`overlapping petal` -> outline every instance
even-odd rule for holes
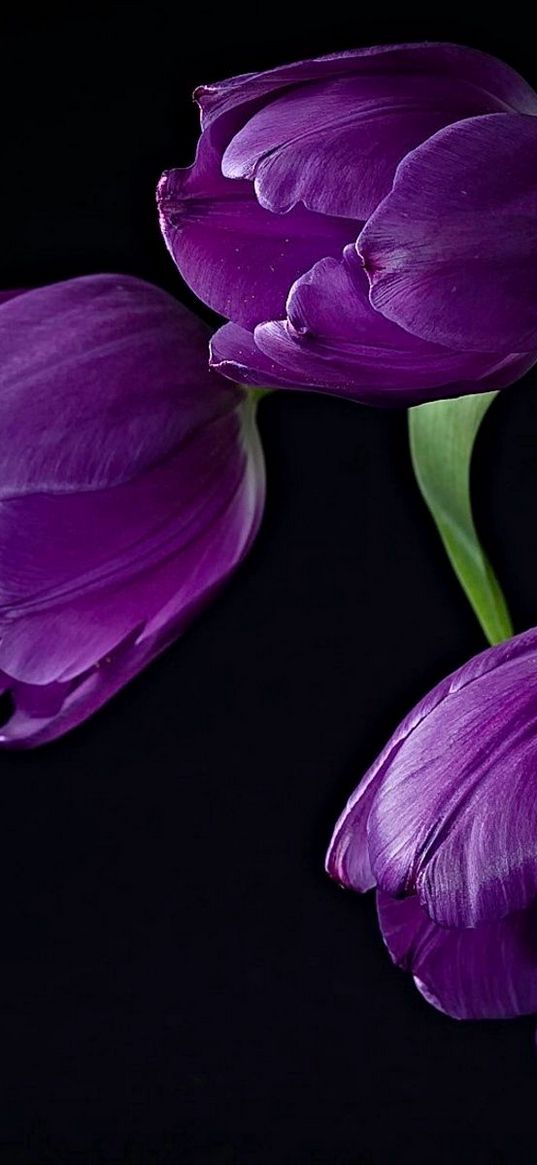
[[[250,547],[261,518],[264,489],[263,459],[257,431],[251,431],[247,439],[251,444],[243,480],[214,523],[201,532],[197,539],[127,587],[101,590],[59,609],[29,614],[10,630],[8,647],[17,658],[18,668],[24,676],[38,676],[40,682],[16,679],[5,674],[4,687],[11,692],[15,711],[0,731],[0,746],[27,748],[50,741],[88,718],[180,635],[214,595]],[[252,420],[245,419],[246,429],[251,429]],[[49,678],[59,673],[61,678],[56,680]]]
[[[371,303],[387,317],[426,340],[470,351],[533,351],[537,342],[537,117],[512,114],[500,114],[474,118],[447,127],[415,150],[400,163],[392,190],[369,219],[357,243],[371,282]]]
[[[413,886],[430,916],[442,925],[473,926],[499,918],[528,904],[537,893],[537,809],[535,793],[535,768],[537,752],[537,694],[533,685],[537,656],[534,651],[489,673],[486,682],[465,687],[436,709],[397,757],[396,762],[384,778],[371,812],[368,828],[370,856],[379,883],[390,892],[398,894]],[[415,801],[418,783],[424,784],[418,808]]]
[[[344,885],[362,892],[376,884],[379,921],[385,941],[394,962],[412,973],[418,988],[430,1004],[456,1018],[495,1018],[537,1012],[537,765],[537,628],[481,653],[439,684],[406,717],[350,799],[335,828],[325,863],[330,875]]]
[[[213,341],[213,364],[227,376],[239,374],[245,383],[321,390],[381,405],[405,404],[504,387],[521,376],[537,359],[535,310],[528,300],[517,321],[517,305],[536,278],[532,246],[522,255],[529,217],[534,216],[531,156],[524,161],[522,135],[530,139],[537,125],[537,95],[513,69],[485,54],[456,45],[423,43],[362,49],[307,61],[202,87],[195,93],[201,108],[203,132],[193,167],[164,173],[158,193],[163,235],[183,277],[201,299],[231,322]],[[519,137],[514,167],[497,167],[496,144],[512,125]],[[460,141],[460,149],[447,150],[436,187],[432,162],[419,190],[432,143]],[[372,289],[352,267],[350,250],[358,237]],[[472,125],[492,125],[490,141],[472,146]],[[491,165],[496,175],[485,199],[480,199]],[[501,219],[509,228],[498,238],[495,224]],[[519,191],[519,215],[512,213]],[[294,315],[305,316],[297,329]]]
[[[215,368],[248,384],[270,384],[308,389],[313,387],[373,404],[378,402],[380,392],[384,404],[414,404],[429,398],[432,390],[439,396],[445,397],[502,387],[519,378],[535,360],[535,354],[500,356],[496,353],[466,353],[422,341],[386,319],[370,305],[368,294],[368,283],[355,247],[348,246],[341,260],[327,259],[321,261],[293,285],[287,304],[287,319],[258,325],[252,337],[233,325],[227,325],[212,338],[212,363]]]
[[[398,901],[379,891],[378,898],[379,921],[388,950],[396,963],[413,974],[417,986],[429,1003],[455,1018],[466,1019],[506,1018],[537,1012],[537,904],[501,920],[472,929],[446,929],[433,924],[414,897]]]
[[[282,366],[264,354],[255,342],[254,333],[234,323],[228,323],[218,330],[213,336],[210,343],[210,365],[223,375],[243,384],[255,387],[278,388],[311,388],[307,375],[301,385],[299,373],[287,372]]]
[[[244,556],[259,525],[264,499],[264,465],[254,418],[255,406],[244,394],[207,370],[207,328],[171,298],[140,281],[114,277],[94,277],[27,294],[0,309],[0,329],[11,344],[8,383],[2,387],[11,408],[13,434],[18,443],[18,463],[0,440],[0,466],[8,483],[0,503],[0,670],[15,702],[15,712],[0,734],[2,744],[34,744],[51,738],[89,715],[180,632]],[[9,330],[2,314],[18,303],[21,314],[11,311]],[[34,394],[38,416],[24,416]],[[17,379],[17,347],[22,349]]]
[[[505,103],[458,77],[389,73],[359,74],[314,83],[310,82],[289,90],[252,115],[241,130],[233,136],[222,157],[222,171],[228,178],[253,180],[259,203],[275,213],[287,212],[300,201],[311,210],[330,215],[341,215],[358,220],[367,218],[390,190],[397,164],[411,150],[446,125],[465,117],[504,111]]]
[[[350,801],[335,830],[328,857],[328,870],[339,880],[360,890],[366,888],[359,874],[364,864],[364,839],[374,879],[392,898],[415,894],[430,918],[442,926],[473,927],[500,919],[529,905],[537,894],[537,815],[536,778],[537,738],[537,630],[532,630],[482,654],[441,683],[404,721]]]
[[[287,215],[273,215],[258,203],[251,183],[226,179],[221,175],[220,160],[207,134],[200,139],[195,164],[187,170],[170,170],[162,176],[158,191],[160,222],[166,243],[186,282],[204,303],[242,326],[253,328],[258,322],[283,315],[290,285],[318,259],[326,255],[339,255],[345,243],[356,237],[359,228],[354,222],[313,213],[304,207],[297,207]]]
[[[244,122],[254,104],[265,103],[268,97],[290,87],[296,87],[306,82],[351,75],[365,76],[385,73],[394,75],[419,74],[449,78],[453,84],[470,84],[480,91],[487,100],[492,95],[510,109],[523,113],[537,113],[537,98],[535,93],[517,72],[504,63],[489,55],[468,47],[447,43],[424,42],[398,45],[381,45],[337,53],[311,60],[301,61],[262,72],[247,74],[199,87],[195,95],[201,108],[203,127],[207,128],[228,115],[240,113]]]

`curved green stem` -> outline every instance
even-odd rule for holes
[[[495,644],[511,636],[513,632],[509,611],[499,583],[492,567],[480,544],[472,513],[470,490],[470,468],[473,449],[481,421],[498,393],[490,392],[416,406],[409,410],[409,431],[411,455],[414,471],[420,490],[436,524],[452,566],[489,642]]]

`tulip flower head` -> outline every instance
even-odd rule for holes
[[[420,991],[435,1007],[457,1018],[500,1018],[537,1011],[537,628],[479,654],[441,683],[406,718],[356,790],[336,826],[327,857],[327,872],[344,886],[361,891],[377,886],[379,922],[393,961],[411,972]]]
[[[204,325],[163,291],[132,277],[99,274],[4,298],[0,306],[2,432],[0,436],[0,691],[9,695],[13,712],[0,730],[2,746],[26,746],[52,740],[89,716],[182,632],[246,554],[260,522],[264,498],[264,467],[251,398],[207,368],[207,333]]]
[[[165,241],[182,275],[200,299],[230,320],[212,340],[212,365],[228,376],[247,384],[316,389],[379,405],[409,404],[505,387],[520,377],[537,358],[537,95],[512,68],[481,52],[448,44],[416,44],[351,51],[232,79],[197,89],[203,127],[194,166],[164,173],[157,193]]]

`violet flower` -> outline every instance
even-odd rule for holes
[[[254,418],[255,404],[245,393],[207,370],[207,330],[201,322],[162,290],[128,276],[98,274],[1,299],[0,338],[2,426],[0,436],[0,692],[9,693],[14,712],[0,731],[3,746],[29,746],[50,740],[83,721],[178,636],[245,555],[259,526],[264,498],[264,464]]]
[[[537,1011],[537,629],[533,629],[478,655],[441,683],[406,718],[356,790],[336,826],[327,857],[327,871],[343,885],[361,892],[377,885],[380,927],[393,961],[413,973],[417,987],[431,1004],[457,1018],[507,1017]]]
[[[212,364],[227,376],[251,384],[317,389],[376,404],[408,404],[504,387],[519,378],[537,358],[537,95],[512,68],[481,52],[448,44],[413,44],[356,50],[239,77],[197,89],[203,129],[194,166],[164,173],[158,191],[162,230],[169,249],[187,283],[204,302],[231,321],[212,340]]]

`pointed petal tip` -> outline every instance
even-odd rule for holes
[[[413,975],[414,985],[427,1003],[433,1007],[442,1014],[450,1018],[461,1022],[463,1017],[454,1010],[450,1010],[443,1005],[436,994],[431,989],[423,979],[416,975]]]
[[[344,886],[346,885],[342,867],[339,858],[338,834],[336,830],[332,837],[324,859],[324,867],[325,871],[331,879]]]
[[[363,789],[364,804],[358,804],[356,800],[349,803],[336,825],[325,858],[325,868],[327,875],[344,888],[360,893],[365,893],[376,885],[370,862],[367,835],[367,824],[369,800],[368,789]]]

